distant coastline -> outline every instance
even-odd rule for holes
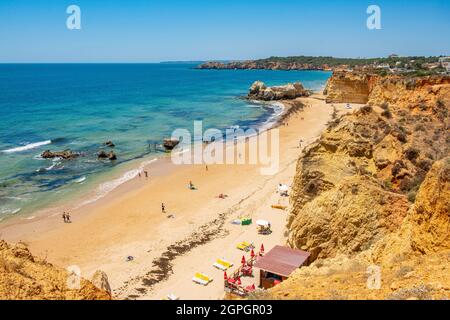
[[[378,58],[339,58],[327,56],[305,56],[283,57],[272,57],[264,59],[226,62],[220,61],[210,61],[199,64],[196,68],[202,70],[207,70],[211,69],[220,70],[268,70],[291,71],[348,71],[369,72],[382,75],[393,74],[401,74],[419,76],[423,76],[439,74],[449,74],[450,70],[450,63],[442,56],[435,56],[425,57],[421,56],[407,57],[403,57],[393,54],[388,57]]]

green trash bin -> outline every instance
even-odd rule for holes
[[[250,219],[242,219],[242,222],[241,222],[243,226],[247,226],[252,224],[252,219],[248,218]]]

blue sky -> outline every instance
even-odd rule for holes
[[[138,0],[69,0],[0,0],[0,62],[151,62],[173,60],[250,59],[272,56],[305,55],[329,55],[341,57],[374,57],[397,53],[403,55],[450,55],[450,0],[423,1],[409,0],[373,0],[369,1],[343,0],[309,1],[295,0],[186,0],[182,1]],[[366,26],[366,8],[373,3],[380,6],[382,14],[382,30],[368,30]],[[67,30],[66,25],[66,8],[73,3],[81,8],[81,30]]]

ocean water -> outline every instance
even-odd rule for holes
[[[177,128],[186,128],[192,130],[194,120],[203,120],[204,128],[225,128],[237,125],[244,128],[259,126],[273,115],[274,109],[251,104],[239,98],[247,93],[249,86],[256,80],[261,80],[270,85],[277,85],[300,80],[308,89],[319,90],[330,76],[329,72],[303,71],[232,70],[195,70],[192,64],[0,64],[0,220],[18,214],[27,214],[74,194],[85,188],[92,188],[101,183],[99,177],[108,177],[107,173],[121,168],[135,160],[154,161],[161,154],[152,147]],[[68,149],[83,153],[83,157],[70,161],[41,159],[40,154],[47,149],[54,151]],[[105,148],[102,144],[111,139],[116,145],[115,151],[119,159],[114,162],[96,160],[98,151]],[[106,191],[136,175],[136,171],[128,171],[112,184],[101,184]]]

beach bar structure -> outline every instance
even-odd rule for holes
[[[260,269],[260,287],[264,289],[269,289],[285,280],[298,268],[309,265],[309,261],[310,253],[303,251],[281,246],[277,246],[263,256],[256,260],[254,267]]]

